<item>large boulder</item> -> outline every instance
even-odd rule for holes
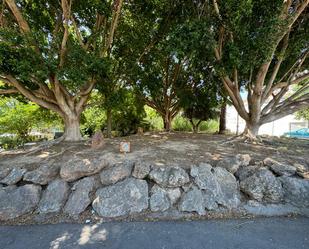
[[[196,187],[192,187],[188,192],[184,193],[180,201],[179,206],[179,210],[185,212],[196,212],[200,215],[204,215],[206,214],[205,207],[204,196],[202,191]]]
[[[179,187],[184,185],[189,182],[189,176],[183,168],[177,167],[170,167],[166,166],[168,167],[157,167],[153,168],[149,175],[150,179],[151,179],[161,186],[166,187]]]
[[[100,216],[105,217],[114,217],[126,215],[140,212],[148,208],[148,185],[146,181],[138,179],[131,178],[127,178],[126,180],[119,182],[114,185],[109,186],[101,188],[96,191],[96,197],[92,204],[94,209]]]
[[[113,184],[126,178],[130,176],[134,165],[134,162],[126,160],[122,163],[115,164],[110,167],[110,168],[102,170],[102,171],[100,174],[100,176],[101,182],[104,186]]]
[[[49,182],[55,179],[59,172],[60,166],[60,165],[55,163],[54,161],[50,161],[50,162],[45,163],[35,170],[27,172],[23,177],[24,182],[25,181],[28,181],[36,184],[45,185]]]
[[[156,212],[160,211],[164,211],[170,208],[171,205],[170,200],[166,191],[162,188],[157,185],[154,185],[151,190],[150,203],[150,207],[151,211]]]
[[[242,166],[248,166],[251,160],[251,158],[249,154],[239,154],[233,157],[227,157],[218,162],[217,167],[221,167],[233,174]]]
[[[132,176],[139,179],[143,179],[147,177],[149,174],[151,169],[151,165],[150,163],[139,160],[140,161],[135,162],[134,171],[133,169]]]
[[[309,207],[309,181],[305,179],[294,178],[290,177],[282,176],[284,177],[279,177],[280,182],[281,181],[284,191],[284,200],[287,202],[299,207]]]
[[[78,215],[84,211],[90,204],[92,200],[91,199],[91,192],[92,192],[97,188],[99,184],[98,181],[99,181],[95,176],[91,176],[82,179],[76,182],[71,189],[72,191],[66,203],[64,208],[64,212],[70,214],[68,215],[74,216]]]
[[[217,181],[219,186],[220,192],[217,199],[217,203],[222,205],[228,208],[236,208],[240,203],[240,192],[238,183],[236,179],[233,174],[222,168],[218,167],[214,168],[214,175]]]
[[[67,199],[69,191],[69,188],[68,183],[61,179],[57,179],[53,181],[52,181],[44,191],[41,199],[39,205],[38,209],[40,213],[45,213],[43,214],[50,213],[55,213],[60,212],[63,206]]]
[[[11,188],[11,186],[0,191],[0,220],[7,220],[19,217],[20,216],[32,212],[36,207],[39,202],[41,193],[41,186],[28,184],[17,188]]]
[[[7,176],[0,181],[0,183],[8,185],[13,185],[19,182],[23,177],[23,176],[27,171],[26,169],[22,168],[13,168]]]
[[[283,197],[283,191],[280,180],[275,177],[272,172],[264,168],[260,168],[256,173],[240,182],[240,187],[243,192],[248,195],[252,198],[258,201],[261,201],[273,203],[280,202]]]
[[[206,203],[208,208],[206,209],[214,209],[217,207],[216,203],[220,204],[228,208],[233,208],[237,207],[240,202],[240,193],[238,184],[235,177],[229,172],[225,169],[220,167],[213,168],[210,164],[202,163],[198,166],[191,167],[190,175],[194,178],[194,181],[199,188],[205,192]]]
[[[101,171],[102,169],[107,167],[112,164],[113,160],[114,160],[112,156],[110,154],[106,154],[100,158],[88,158],[90,159],[79,157],[75,157],[67,162],[64,163],[61,168],[60,173],[61,178],[65,180],[66,181],[71,182],[81,178],[87,176],[93,175]]]

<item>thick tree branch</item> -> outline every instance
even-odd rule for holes
[[[20,92],[16,89],[0,89],[0,95],[13,94],[18,93]]]

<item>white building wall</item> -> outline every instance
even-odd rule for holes
[[[263,135],[280,136],[284,134],[286,132],[290,131],[290,123],[302,123],[302,124],[307,121],[297,120],[294,115],[289,115],[282,118],[272,122],[262,125],[259,130],[259,135]],[[245,121],[239,116],[237,112],[233,106],[228,106],[227,109],[226,125],[227,129],[236,134],[238,129],[238,134],[239,134],[244,131],[245,127]],[[308,128],[308,124],[307,122],[307,126]]]

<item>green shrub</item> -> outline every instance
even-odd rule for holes
[[[172,129],[175,131],[184,131],[188,132],[192,131],[192,126],[188,119],[185,118],[179,114],[173,119],[172,124]]]
[[[219,124],[218,120],[209,120],[207,121],[203,121],[200,126],[199,128],[200,132],[207,133],[214,133],[218,131],[219,129]]]

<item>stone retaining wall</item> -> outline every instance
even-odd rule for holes
[[[29,213],[42,214],[55,214],[64,213],[75,218],[89,208],[95,211],[97,215],[105,218],[126,217],[136,214],[145,214],[145,217],[158,213],[173,212],[180,214],[196,214],[202,216],[212,212],[220,213],[229,212],[268,215],[281,215],[289,213],[309,215],[309,186],[308,173],[305,167],[298,165],[294,166],[282,164],[269,158],[251,165],[252,160],[249,155],[240,155],[223,159],[214,167],[208,163],[194,165],[189,169],[184,169],[179,165],[172,165],[158,166],[150,162],[125,160],[121,162],[116,162],[109,155],[91,160],[77,157],[61,164],[52,160],[48,161],[35,170],[28,171],[22,168],[6,169],[0,168],[0,220],[10,220]]]

